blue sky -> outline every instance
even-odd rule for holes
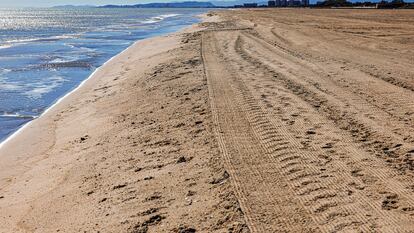
[[[0,0],[0,7],[15,6],[31,6],[42,7],[46,6],[67,5],[69,4],[74,5],[94,5],[117,4],[130,4],[139,3],[154,2],[154,0],[153,1],[149,0]],[[168,0],[158,0],[155,2],[163,2],[168,1]]]

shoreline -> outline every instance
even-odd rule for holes
[[[97,232],[146,232],[148,228],[155,232],[170,231],[223,231],[231,227],[237,229],[247,229],[236,198],[229,182],[224,182],[228,177],[221,178],[225,172],[214,137],[208,101],[208,89],[202,66],[200,51],[201,32],[204,22],[218,20],[213,16],[209,16],[200,23],[191,25],[176,32],[138,41],[105,63],[75,89],[64,96],[38,118],[28,124],[2,146],[0,152],[0,232]],[[214,180],[224,180],[218,183]]]
[[[8,143],[6,142],[13,140],[13,138],[17,137],[19,133],[23,132],[24,129],[28,127],[36,120],[39,119],[45,115],[52,109],[67,98],[78,90],[84,85],[85,85],[87,81],[91,79],[102,67],[106,65],[110,62],[117,57],[121,55],[141,40],[139,40],[133,43],[125,49],[120,52],[112,57],[97,68],[84,80],[72,90],[61,97],[55,101],[54,101],[52,105],[46,108],[46,110],[42,112],[39,116],[30,121],[26,123],[0,143],[0,152],[3,147]],[[143,40],[147,39],[151,39],[153,37],[142,39]]]
[[[0,157],[1,155],[1,151],[4,146],[10,141],[17,136],[27,128],[36,120],[42,117],[48,113],[52,108],[58,105],[58,104],[81,88],[90,79],[104,66],[111,62],[114,59],[121,55],[135,45],[141,41],[159,37],[162,37],[178,33],[187,30],[195,25],[199,24],[197,23],[185,26],[180,29],[174,32],[170,32],[165,34],[158,35],[138,40],[134,42],[126,48],[110,58],[100,66],[95,69],[86,79],[81,82],[72,90],[53,102],[53,104],[45,109],[40,115],[36,117],[32,120],[26,123],[17,130],[5,138],[0,144]],[[199,15],[193,16],[196,17],[201,18],[209,12]]]

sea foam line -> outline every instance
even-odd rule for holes
[[[145,24],[150,24],[162,21],[167,18],[179,16],[182,14],[162,14],[164,15],[160,15],[152,17],[150,19],[143,21],[141,22]]]
[[[34,121],[40,118],[61,102],[66,98],[79,89],[103,67],[114,59],[121,55],[131,48],[137,43],[138,43],[143,40],[138,40],[132,44],[127,48],[111,58],[95,70],[92,74],[88,76],[88,78],[83,81],[73,90],[66,94],[58,100],[43,112],[40,116],[33,120],[28,122],[25,124],[15,132],[9,136],[2,142],[0,142],[0,151],[5,145],[19,134],[25,129],[31,125]],[[167,15],[167,17],[173,17],[181,14],[173,15],[175,14],[169,14],[171,15]],[[144,38],[147,39],[152,38],[150,37],[148,38]]]
[[[48,113],[52,108],[56,106],[60,103],[66,98],[78,90],[89,80],[103,67],[114,59],[123,54],[137,43],[143,40],[139,40],[130,45],[130,46],[119,53],[112,57],[104,63],[94,71],[74,89],[66,94],[62,97],[60,98],[53,104],[44,111],[40,116],[33,120],[28,122],[21,127],[16,131],[5,139],[4,141],[0,143],[0,151],[5,145],[19,134],[28,127],[36,120]]]

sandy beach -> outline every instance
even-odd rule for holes
[[[414,10],[328,10],[306,9],[258,9],[220,11],[209,13],[200,24],[171,35],[139,41],[104,65],[78,89],[7,141],[0,149],[0,232],[264,232],[413,232],[414,226],[414,36]]]

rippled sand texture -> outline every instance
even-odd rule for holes
[[[223,22],[217,24],[207,25],[212,29],[202,34],[202,49],[216,134],[228,170],[250,229],[255,232],[412,232],[414,228],[414,188],[413,184],[414,154],[414,11],[324,10],[304,10],[266,10],[222,12]]]

